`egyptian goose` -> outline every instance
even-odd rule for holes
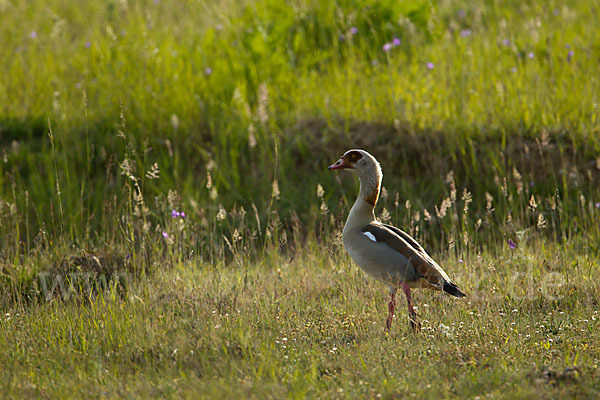
[[[396,302],[396,292],[400,287],[406,295],[411,326],[415,331],[421,328],[412,304],[411,288],[425,288],[443,291],[457,297],[466,296],[450,279],[441,267],[431,258],[417,241],[398,228],[378,222],[374,214],[374,209],[378,200],[382,178],[382,172],[379,162],[365,150],[354,149],[348,151],[335,163],[327,168],[331,170],[348,169],[358,174],[360,182],[360,194],[351,209],[343,230],[342,238],[344,247],[353,260],[371,277],[387,283],[391,298],[388,305],[387,330],[391,328]]]

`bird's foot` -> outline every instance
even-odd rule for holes
[[[409,319],[411,330],[415,333],[419,333],[421,330],[421,325],[420,321],[412,317]]]
[[[393,318],[393,314],[389,314],[386,320],[386,331],[390,331],[390,330],[392,326]]]
[[[419,333],[421,330],[421,324],[418,318],[418,317],[417,313],[413,311],[412,313],[409,313],[409,321],[411,329],[414,333]]]

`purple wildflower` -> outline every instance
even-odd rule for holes
[[[530,187],[534,187],[535,184],[534,181],[530,181],[529,183]]]
[[[35,31],[31,31],[30,35],[29,35],[31,39],[36,39],[37,37],[37,32]]]
[[[85,44],[85,48],[90,48],[91,46],[91,42],[89,41],[88,40]]]
[[[399,46],[401,44],[401,40],[398,38],[394,38],[392,42],[393,46]]]
[[[464,38],[470,36],[472,32],[470,29],[465,29],[460,32],[460,36]]]
[[[574,55],[574,54],[573,50],[570,50],[567,55],[567,61],[569,61],[570,62],[572,58]]]
[[[392,44],[390,43],[385,43],[383,46],[383,51],[386,52],[390,51],[392,48]]]
[[[505,46],[509,46],[511,43],[512,42],[508,39],[503,39],[502,44]]]
[[[509,238],[508,241],[509,246],[512,250],[516,249],[517,245],[513,240]]]
[[[566,43],[568,44],[565,44],[565,48],[567,49],[570,49],[571,45],[570,47],[570,44]]]
[[[207,75],[211,75],[212,73],[212,68],[208,67],[205,70],[205,74]]]
[[[76,89],[80,89],[81,87],[81,83],[79,82],[78,81],[75,85]]]
[[[595,205],[596,208],[600,208],[600,202],[596,202]]]
[[[466,12],[463,10],[461,9],[457,11],[457,16],[461,18],[465,17],[466,16]]]
[[[459,263],[463,263],[463,260],[461,259],[458,260]]]
[[[162,234],[163,238],[167,239],[169,236],[167,232],[163,231],[162,230]]]
[[[512,67],[511,70],[511,72],[516,73],[517,72],[517,68],[516,67]]]
[[[171,212],[171,217],[174,218],[180,218],[178,217],[185,218],[186,216],[184,211],[180,212],[174,209]]]
[[[353,36],[354,35],[358,33],[358,29],[357,28],[353,26],[353,27],[350,28],[350,32]]]
[[[528,54],[528,58],[532,59],[534,58],[534,54],[533,52],[529,52]]]
[[[434,69],[434,63],[430,62],[429,61],[426,65],[428,70],[430,70]]]

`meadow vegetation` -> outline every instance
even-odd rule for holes
[[[382,0],[291,1],[135,0],[72,2],[65,0],[0,1],[0,339],[0,388],[3,397],[215,397],[458,398],[594,398],[600,396],[600,194],[599,3],[591,1],[458,1]],[[365,148],[382,162],[385,182],[376,216],[414,235],[468,295],[463,301],[423,290],[414,295],[424,330],[411,334],[403,306],[389,335],[384,331],[387,290],[353,265],[341,246],[341,227],[358,190],[352,176],[327,172],[326,167],[351,147]]]

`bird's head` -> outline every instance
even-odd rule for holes
[[[338,161],[328,167],[329,170],[347,169],[357,174],[361,183],[361,194],[362,198],[373,206],[376,204],[379,194],[382,177],[382,171],[379,163],[372,155],[365,151],[360,149],[353,149],[347,151]]]
[[[346,151],[338,161],[328,167],[329,170],[344,169],[348,169],[356,173],[360,176],[365,176],[381,170],[378,162],[372,155],[365,151],[360,149],[352,149],[347,151]]]

